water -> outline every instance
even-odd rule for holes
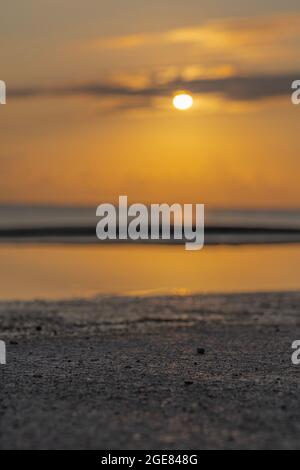
[[[200,252],[188,252],[179,246],[120,246],[74,245],[0,245],[0,299],[64,298],[77,297],[87,297],[100,294],[137,295],[147,295],[205,293],[300,290],[300,246],[271,245],[247,246],[218,246],[206,247]]]
[[[98,220],[96,216],[96,207],[89,207],[13,206],[0,206],[0,241],[9,242],[16,241],[20,242],[93,243],[99,243],[95,235],[95,229]],[[300,243],[300,210],[246,210],[212,209],[206,208],[205,223],[205,245],[219,244],[288,243]]]
[[[234,292],[300,290],[300,244],[270,244],[273,234],[267,231],[255,246],[252,239],[247,241],[244,234],[237,233],[226,237],[222,231],[223,227],[259,227],[263,229],[274,228],[294,229],[300,227],[300,211],[254,211],[220,210],[207,212],[206,225],[220,227],[220,232],[216,233],[218,245],[208,245],[200,252],[186,252],[183,246],[165,245],[152,246],[130,245],[102,245],[87,237],[83,245],[64,237],[59,240],[48,239],[46,244],[37,239],[9,240],[0,244],[0,299],[15,299],[19,300],[38,298],[48,299],[78,297],[87,297],[100,294],[135,295],[147,295]],[[14,207],[0,207],[0,231],[4,228],[75,226],[96,228],[95,208]],[[280,243],[284,241],[280,235]]]
[[[0,228],[23,227],[64,226],[87,226],[96,224],[96,205],[92,207],[60,206],[44,206],[0,205]],[[229,225],[242,226],[300,228],[300,209],[281,210],[233,209],[211,209],[206,206],[206,225],[227,226]]]

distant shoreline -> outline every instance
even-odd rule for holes
[[[180,245],[185,243],[185,237],[181,240],[173,240],[174,227],[171,227],[171,240],[150,240],[141,240],[134,242],[129,240],[99,241],[96,236],[95,226],[45,226],[41,227],[24,227],[0,228],[0,243],[56,243],[67,244],[71,243],[96,244],[128,244],[133,245],[137,244],[150,245]],[[208,226],[205,230],[205,245],[234,245],[257,244],[296,244],[300,243],[300,229],[296,228],[241,226]]]

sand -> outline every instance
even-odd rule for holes
[[[299,293],[255,294],[141,298],[101,297],[90,300],[15,302],[0,302],[0,340],[5,340],[7,345],[7,365],[0,367],[0,449],[7,449],[224,449],[257,449],[300,448],[300,367],[291,364],[292,342],[300,338]]]

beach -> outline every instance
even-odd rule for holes
[[[291,361],[293,340],[300,339],[299,301],[300,292],[271,292],[246,294],[161,296],[151,297],[100,296],[89,299],[78,299],[58,301],[1,301],[0,306],[1,338],[7,345],[7,364],[0,367],[0,449],[199,449],[280,449],[299,448],[300,424],[300,366],[294,366]]]

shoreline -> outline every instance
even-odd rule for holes
[[[32,227],[12,227],[0,228],[0,244],[26,244],[30,243],[43,244],[78,244],[103,245],[156,246],[178,246],[186,244],[190,241],[184,236],[180,239],[174,239],[174,226],[171,226],[170,231],[171,238],[166,240],[162,239],[162,227],[159,228],[159,240],[152,239],[149,231],[149,238],[144,240],[141,239],[133,241],[129,239],[103,240],[99,240],[96,236],[96,230],[95,226],[54,226]],[[281,227],[247,226],[205,226],[205,245],[209,246],[220,245],[229,246],[227,245],[296,244],[300,243],[300,228]],[[118,226],[117,232],[118,234],[120,229]]]

